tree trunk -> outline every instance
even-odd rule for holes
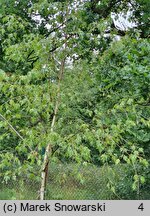
[[[48,175],[49,159],[49,158],[51,154],[52,148],[50,143],[49,143],[46,148],[45,155],[44,154],[44,159],[43,166],[41,174],[41,181],[40,196],[40,200],[44,200],[45,196],[46,186]],[[59,77],[58,87],[57,96],[55,107],[54,113],[51,125],[51,132],[53,132],[55,123],[56,121],[56,116],[58,111],[60,99],[60,86],[63,76],[65,65],[65,58],[64,58],[61,63]]]
[[[50,143],[49,143],[46,148],[46,150],[45,152],[43,166],[41,174],[41,181],[40,196],[40,200],[44,200],[45,196],[46,187],[47,183],[48,173],[49,163],[49,159],[52,151],[52,147]],[[65,66],[65,64],[66,56],[64,56],[61,62],[60,67],[59,75],[58,86],[56,101],[55,106],[54,113],[51,125],[51,127],[50,131],[53,132],[55,123],[56,121],[56,115],[57,115],[60,102],[60,96],[61,96],[60,92],[61,80],[62,82]],[[67,41],[69,38],[65,32],[65,31],[66,26],[64,29],[65,39],[64,48],[63,52],[65,53],[67,46]],[[67,0],[66,11],[66,15],[64,17],[64,21],[68,19],[68,7],[69,3]]]

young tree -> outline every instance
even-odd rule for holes
[[[137,171],[138,164],[148,167],[149,143],[149,46],[149,29],[146,30],[149,1],[89,1],[73,1],[69,0],[59,1],[50,0],[38,1],[9,1],[1,1],[0,18],[1,25],[0,30],[1,34],[0,43],[0,79],[1,83],[0,106],[1,127],[0,138],[0,167],[6,181],[12,176],[14,180],[17,175],[35,176],[38,171],[38,176],[41,182],[40,199],[45,199],[46,178],[50,161],[72,161],[78,163],[87,162],[99,165],[116,163],[128,163],[134,165],[135,173],[133,188],[135,189],[139,181],[144,182],[144,176]],[[136,24],[130,29],[118,29],[111,17],[112,13],[125,15],[130,9],[129,18]],[[121,35],[120,42],[112,41],[116,35]]]

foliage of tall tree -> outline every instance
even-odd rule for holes
[[[41,170],[43,179],[41,191],[41,199],[44,199],[47,169],[50,161],[57,162],[71,161],[79,163],[85,162],[99,165],[108,164],[128,163],[134,166],[135,172],[133,189],[136,189],[138,182],[145,183],[145,177],[137,169],[138,165],[148,167],[150,136],[149,130],[150,124],[150,95],[149,52],[150,54],[148,19],[148,9],[149,1],[111,1],[107,0],[101,1],[68,1],[47,1],[24,1],[7,0],[0,3],[0,53],[0,115],[1,119],[0,126],[0,169],[5,182],[11,178],[15,179],[19,174],[34,178],[38,171],[38,178],[41,179],[40,172]],[[111,17],[112,13],[126,15],[136,25],[129,29],[121,29],[117,27]],[[116,35],[121,35],[120,41],[113,41]],[[72,59],[72,64],[67,60]]]

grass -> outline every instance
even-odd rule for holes
[[[119,165],[112,167],[105,166],[101,167],[91,166],[80,166],[73,164],[63,165],[65,164],[58,164],[60,165],[53,164],[50,168],[46,194],[46,199],[59,200],[96,200],[125,199],[150,199],[150,185],[141,186],[140,190],[140,194],[138,196],[136,191],[132,191],[132,177],[133,171],[128,167],[124,165]],[[13,182],[6,184],[1,184],[0,196],[0,200],[16,200],[34,200],[38,199],[38,191],[40,187],[40,182],[27,179],[22,179],[17,182]]]

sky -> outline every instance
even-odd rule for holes
[[[112,13],[111,16],[114,22],[116,28],[120,29],[121,30],[127,30],[128,28],[132,28],[136,26],[136,25],[135,23],[128,20],[128,19],[131,14],[132,13],[128,11],[126,17],[126,18],[122,15],[124,14],[118,14],[118,19],[115,19],[116,14]]]

